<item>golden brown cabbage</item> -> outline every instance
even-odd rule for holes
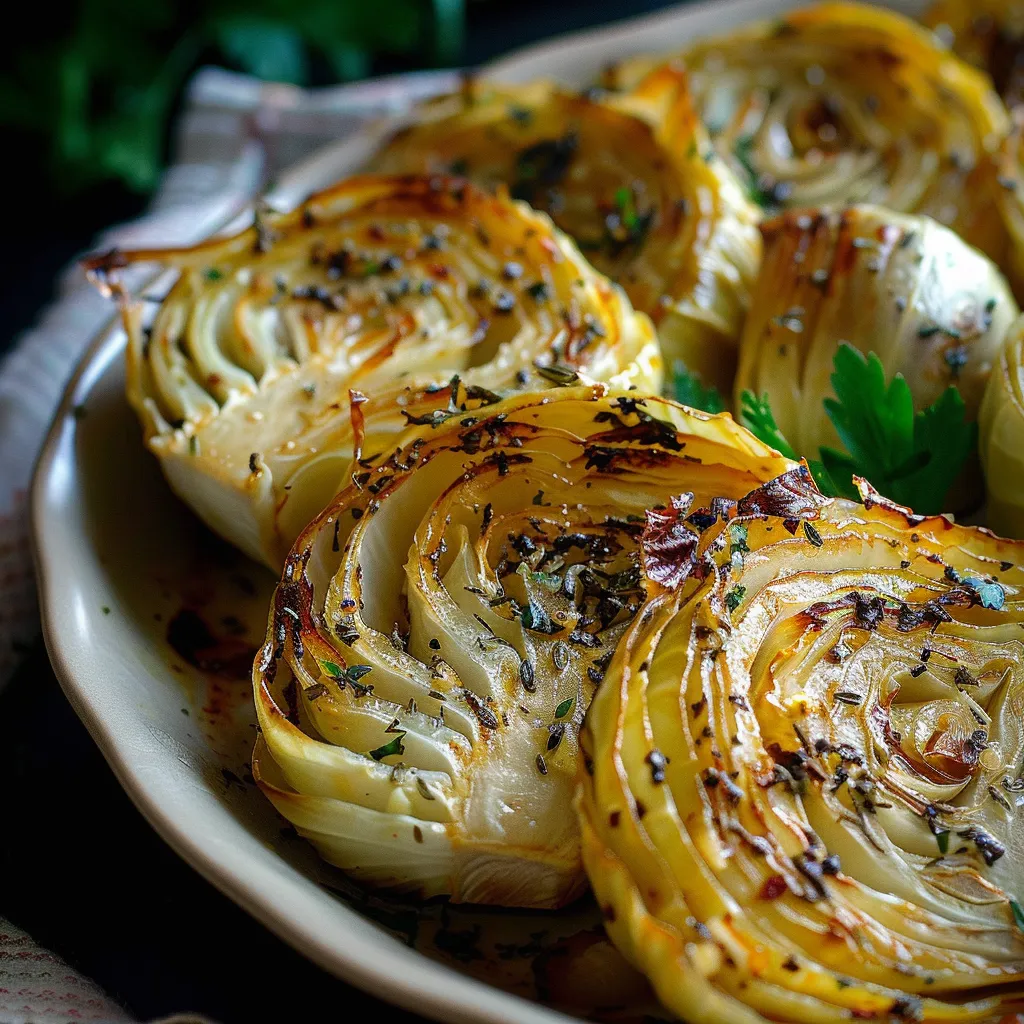
[[[650,320],[633,310],[624,294],[591,268],[568,238],[524,204],[485,194],[460,179],[363,175],[314,196],[292,213],[262,216],[251,230],[187,250],[106,254],[90,264],[103,287],[127,263],[158,261],[181,272],[150,326],[143,323],[141,302],[128,302],[124,309],[128,337],[128,397],[143,422],[148,447],[157,455],[172,487],[211,527],[248,554],[277,569],[297,534],[342,485],[362,438],[363,451],[376,450],[417,416],[424,389],[443,384],[456,372],[468,386],[503,393],[544,388],[582,372],[586,377],[656,390],[661,384],[661,361]]]
[[[1007,235],[1007,249],[1001,263],[1018,297],[1024,297],[1024,164],[1024,124],[1017,123],[1006,138],[998,154],[992,184],[993,202],[1001,214]],[[1019,113],[1024,118],[1024,106]]]
[[[1013,324],[986,390],[980,413],[980,454],[985,473],[987,495],[986,522],[998,533],[1013,537],[1024,537],[1024,316]]]
[[[957,386],[965,402],[967,420],[976,421],[983,394],[1007,331],[1020,311],[998,267],[947,229],[926,217],[900,215],[877,207],[860,206],[840,211],[791,212],[764,223],[765,258],[742,339],[735,401],[746,389],[768,397],[778,426],[797,451],[816,458],[821,445],[841,447],[823,401],[834,394],[830,378],[835,352],[842,343],[879,355],[888,379],[900,372],[910,387],[916,410],[932,405],[951,384]]]
[[[717,38],[699,40],[679,55],[689,70],[692,89],[717,150],[744,179],[768,213],[786,208],[873,203],[901,212],[928,214],[998,260],[1005,246],[1004,233],[989,195],[990,158],[1008,129],[1006,112],[984,76],[943,49],[929,31],[896,13],[863,3],[823,3],[786,13],[776,20],[751,24]],[[651,68],[651,58],[637,58],[612,71],[611,81],[626,87]]]
[[[669,495],[691,490],[703,504],[722,494],[736,497],[792,465],[725,416],[710,417],[662,399],[595,386],[524,395],[489,405],[457,381],[435,394],[435,411],[361,468],[353,481],[302,534],[288,559],[253,678],[260,729],[252,770],[265,794],[327,860],[368,883],[461,901],[540,907],[561,906],[584,888],[578,829],[572,807],[579,723],[621,635],[646,600],[638,560],[645,512]]]
[[[503,86],[484,80],[470,80],[462,92],[429,103],[418,112],[416,122],[397,135],[374,162],[375,169],[391,172],[459,173],[492,190],[506,185],[514,196],[549,214],[557,226],[571,235],[594,266],[623,285],[635,307],[652,316],[668,363],[677,358],[726,391],[731,387],[737,341],[761,255],[755,212],[726,163],[707,157],[714,152],[693,108],[684,72],[666,66],[645,77],[628,94],[571,94],[544,80],[523,86]]]
[[[1024,100],[1024,4],[1011,0],[938,0],[926,13],[923,21],[946,43],[952,46],[953,51],[972,65],[988,73],[997,91],[1009,107],[1019,106]]]
[[[580,799],[584,860],[614,942],[648,976],[665,1005],[689,1022],[838,1022],[852,1019],[1003,1022],[1024,1008],[1024,835],[1022,824],[1024,737],[1024,547],[940,518],[916,517],[865,489],[866,505],[819,496],[801,469],[707,515],[687,519],[688,543],[678,542],[679,587],[651,594],[647,613],[628,626],[588,715],[581,740],[586,763]],[[662,536],[664,526],[652,519],[641,547]]]

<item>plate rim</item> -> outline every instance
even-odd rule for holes
[[[273,933],[329,973],[382,1000],[436,1020],[505,1024],[516,1020],[528,1024],[571,1024],[579,1019],[467,975],[410,948],[293,867],[274,851],[276,862],[295,872],[298,882],[276,875],[273,889],[243,873],[244,865],[231,864],[217,854],[217,839],[200,828],[188,829],[189,820],[168,809],[113,733],[100,701],[90,693],[91,670],[81,665],[82,650],[76,650],[74,629],[58,628],[66,610],[74,605],[76,577],[61,579],[55,532],[60,532],[60,512],[67,504],[51,492],[78,494],[78,468],[73,452],[78,428],[74,408],[85,400],[122,354],[125,340],[116,314],[90,343],[66,388],[36,465],[30,492],[32,553],[38,586],[43,639],[55,675],[62,690],[133,805],[164,842],[206,880]],[[315,900],[335,899],[342,910],[354,919],[344,927],[354,941],[379,932],[380,942],[365,945],[357,940],[342,948],[318,939],[315,930],[302,923],[301,915],[285,907],[308,886]],[[202,819],[197,808],[195,825]]]

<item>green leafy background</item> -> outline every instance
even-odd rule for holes
[[[112,0],[82,0],[29,15],[34,28],[26,32],[16,51],[0,63],[0,125],[32,141],[51,184],[61,195],[76,194],[101,181],[115,181],[143,194],[154,187],[165,158],[168,125],[188,74],[202,63],[215,63],[266,78],[305,86],[361,78],[377,69],[378,59],[406,55],[416,66],[457,64],[463,55],[464,0],[212,0],[206,3],[179,3],[163,0],[126,4]]]

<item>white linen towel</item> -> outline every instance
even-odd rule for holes
[[[413,102],[456,86],[456,72],[424,72],[317,90],[303,90],[214,69],[198,71],[188,88],[183,116],[177,127],[173,163],[166,172],[148,213],[137,221],[112,228],[97,239],[95,248],[188,244],[202,239],[246,208],[281,171],[317,149],[352,132],[368,120],[408,109]],[[9,678],[23,649],[39,635],[38,611],[30,556],[27,497],[32,469],[65,385],[87,345],[115,311],[86,281],[77,265],[62,274],[57,298],[0,364],[0,689]],[[120,1022],[134,1019],[89,982],[0,917],[0,1024],[63,1024],[68,1021]],[[203,1019],[188,1015],[170,1018],[163,1024],[189,1024]]]

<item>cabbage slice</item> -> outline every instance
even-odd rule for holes
[[[416,419],[424,392],[460,373],[465,384],[502,394],[548,387],[577,375],[657,390],[661,382],[661,358],[649,318],[634,312],[626,296],[590,267],[569,239],[524,204],[485,194],[458,178],[368,175],[345,180],[286,214],[262,213],[251,230],[182,251],[113,252],[90,261],[91,272],[102,288],[117,288],[117,272],[130,263],[157,261],[180,272],[150,324],[143,316],[145,300],[122,296],[127,337],[128,397],[172,487],[212,528],[251,556],[278,570],[297,534],[340,488],[362,441],[367,451]]]
[[[826,1],[786,12],[774,20],[751,23],[719,36],[697,40],[675,55],[689,70],[692,91],[716,148],[767,213],[827,205],[837,207],[866,203],[931,216],[998,261],[1002,258],[1007,238],[991,193],[992,155],[1009,128],[1009,119],[988,78],[949,52],[931,32],[896,12],[868,4]],[[609,72],[609,83],[627,89],[662,59],[645,56],[626,61]]]
[[[353,481],[303,533],[288,559],[253,678],[261,732],[252,765],[262,790],[324,858],[370,884],[458,901],[539,907],[556,907],[579,895],[585,884],[572,805],[580,722],[625,629],[644,610],[648,588],[640,584],[639,545],[646,512],[670,493],[689,490],[703,503],[719,495],[738,496],[791,465],[724,415],[713,417],[640,393],[573,387],[486,404],[473,400],[462,382],[436,393],[436,416],[358,466]]]
[[[996,1022],[1024,1009],[1024,830],[1021,826],[1024,749],[1024,547],[938,517],[918,517],[862,486],[865,505],[821,497],[802,467],[700,521],[676,522],[690,533],[678,580],[651,597],[648,613],[630,623],[589,712],[581,743],[586,759],[579,802],[585,864],[614,942],[648,976],[666,1007],[692,1022],[825,1021],[872,1019]],[[664,534],[664,527],[652,522],[642,547]]]
[[[655,69],[626,94],[572,93],[544,80],[514,87],[473,78],[460,93],[434,100],[417,110],[412,124],[397,134],[374,161],[375,168],[395,172],[439,173],[455,169],[490,190],[506,189],[550,215],[557,226],[572,236],[595,267],[623,286],[635,307],[652,316],[668,365],[678,360],[726,393],[732,386],[738,338],[761,257],[756,211],[727,163],[718,159],[691,100],[688,77],[682,68],[668,65]]]

